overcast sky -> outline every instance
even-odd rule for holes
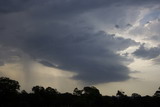
[[[160,67],[160,1],[158,0],[1,0],[0,3],[0,76],[6,76],[19,81],[21,85],[21,89],[25,89],[29,91],[34,85],[41,85],[45,87],[50,86],[58,89],[59,91],[64,92],[68,91],[72,92],[75,87],[81,88],[88,85],[93,85],[100,89],[100,92],[105,95],[115,95],[117,90],[123,90],[129,95],[133,93],[138,93],[144,95],[153,95],[160,85],[159,71]]]

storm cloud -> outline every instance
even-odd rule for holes
[[[122,1],[116,0],[98,0],[100,1],[94,0],[80,0],[82,1],[76,0],[46,0],[48,1],[41,0],[35,1],[37,0],[13,0],[15,1],[9,0],[1,0],[0,3],[0,12],[2,13],[6,13],[17,12],[24,11],[28,9],[36,9],[38,8],[43,11],[40,12],[43,14],[48,11],[53,10],[51,11],[57,14],[62,13],[62,14],[69,13],[74,13],[87,11],[91,9],[102,8],[107,6],[116,5],[118,6],[123,5],[143,5],[154,4],[159,3],[159,0],[155,0],[149,1],[151,0],[143,0],[134,2],[136,1],[134,0],[120,0]],[[47,8],[47,9],[44,8],[48,7]],[[46,10],[43,10],[44,9]]]
[[[9,43],[13,46],[14,46],[25,53],[26,53],[32,57],[32,59],[39,61],[38,62],[50,67],[56,67],[56,68],[77,73],[78,74],[72,78],[74,79],[81,80],[87,82],[85,83],[94,84],[108,82],[117,81],[121,81],[126,80],[130,78],[129,75],[130,70],[123,64],[130,60],[123,57],[116,53],[118,51],[123,50],[131,46],[139,44],[134,41],[129,39],[125,39],[120,37],[116,37],[115,35],[106,34],[106,33],[101,31],[96,33],[93,33],[89,31],[83,30],[80,32],[68,35],[63,34],[62,36],[61,33],[57,35],[52,34],[47,36],[47,35],[48,34],[44,35],[31,36],[26,39],[19,42],[19,40],[15,41],[15,43]],[[19,43],[21,43],[20,45],[19,47]],[[18,41],[18,46],[17,44]]]
[[[22,0],[15,0],[14,2],[11,0],[2,0],[0,3],[0,29],[0,45],[4,48],[0,48],[0,62],[1,66],[6,63],[14,62],[14,60],[8,62],[8,58],[13,57],[17,59],[17,62],[19,58],[23,58],[23,54],[26,54],[32,58],[30,59],[37,61],[45,66],[52,67],[66,71],[73,72],[77,74],[71,79],[80,80],[90,84],[96,84],[108,82],[123,81],[132,78],[129,76],[130,70],[125,63],[131,60],[119,55],[117,51],[122,51],[126,49],[131,46],[134,46],[140,44],[133,40],[119,37],[115,34],[110,34],[105,31],[95,29],[96,27],[88,23],[84,14],[89,12],[97,14],[96,8],[97,9],[107,8],[111,6],[115,6],[116,7],[120,5],[132,4],[133,0],[123,0],[123,3],[116,0],[111,1],[109,0],[80,0],[51,0],[45,1],[41,0],[37,1],[29,0],[28,1]],[[142,51],[146,51],[141,45],[140,49],[133,53],[137,56],[141,56]],[[149,2],[151,1],[143,1],[135,2],[135,6],[136,5]],[[157,56],[151,53],[149,55],[145,55],[144,57],[151,58]],[[154,0],[152,3],[158,2],[158,0]],[[128,24],[130,22],[126,22],[124,25]],[[106,14],[110,16],[110,13]],[[112,24],[116,26],[116,23]],[[8,50],[4,50],[5,47]],[[153,50],[157,52],[155,48]],[[5,52],[6,54],[1,53]]]
[[[116,55],[116,50],[122,50],[132,45],[136,45],[137,43],[129,39],[118,38],[113,36],[113,35],[106,34],[103,32],[99,32],[95,34],[91,34],[87,33],[85,34],[84,32],[80,34],[66,36],[63,38],[57,39],[53,39],[56,37],[49,36],[48,39],[45,35],[45,40],[43,36],[36,39],[32,38],[29,39],[29,44],[26,45],[25,50],[26,51],[30,53],[30,55],[37,59],[43,58],[48,60],[50,62],[54,62],[57,66],[57,68],[61,69],[78,73],[78,75],[74,77],[74,79],[85,80],[83,81],[97,83],[104,82],[108,82],[121,80],[125,80],[129,78],[128,73],[129,75],[129,69],[122,64],[127,61],[127,59],[122,57],[117,54]],[[39,48],[36,47],[39,46]]]

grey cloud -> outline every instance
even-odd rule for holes
[[[123,29],[128,27],[132,27],[132,25],[130,24],[126,24],[126,25],[122,27],[118,25],[115,25],[115,28],[120,29],[118,28],[123,28]]]
[[[160,35],[156,35],[149,38],[150,39],[155,41],[159,41],[160,39]]]
[[[81,80],[91,84],[95,84],[107,82],[117,81],[121,81],[126,80],[130,78],[129,74],[130,70],[123,64],[127,61],[129,61],[127,59],[116,54],[116,51],[123,50],[133,45],[137,45],[138,44],[134,41],[129,39],[125,39],[121,37],[117,37],[114,35],[107,34],[102,31],[95,33],[91,30],[87,30],[82,28],[80,29],[75,27],[70,30],[69,25],[66,29],[61,26],[62,29],[57,28],[53,26],[54,30],[50,31],[49,27],[44,26],[43,31],[42,33],[41,28],[38,31],[34,32],[34,35],[31,33],[32,36],[25,36],[25,38],[21,39],[14,40],[14,42],[5,42],[4,44],[9,46],[11,45],[16,47],[17,48],[30,55],[34,60],[38,59],[42,60],[39,62],[45,65],[45,66],[54,67],[54,64],[59,65],[55,68],[57,68],[77,73],[78,74],[72,78],[74,79]],[[2,41],[6,39],[1,37],[1,43],[2,43],[4,42]],[[12,35],[11,40],[16,36]],[[39,28],[39,26],[36,27]]]
[[[60,14],[71,13],[82,12],[87,10],[92,9],[99,7],[108,5],[113,3],[114,2],[103,0],[98,1],[94,0],[81,0],[83,1],[75,0],[46,0],[48,1],[40,0],[36,1],[30,0],[13,0],[15,1],[9,0],[1,0],[0,3],[0,12],[3,13],[7,13],[23,11],[27,9],[33,9],[31,8],[37,9],[36,7],[40,8],[42,14],[49,13],[46,11],[51,10],[52,10],[53,13]],[[44,9],[46,9],[45,7],[47,6],[47,10]]]
[[[4,65],[4,61],[0,61],[0,66],[3,66]]]
[[[85,18],[81,20],[81,13],[96,9],[97,8],[102,8],[112,5],[116,0],[111,1],[105,0],[67,0],[52,0],[44,1],[40,0],[39,2],[28,1],[27,4],[22,4],[25,2],[18,0],[14,1],[15,5],[11,0],[0,2],[4,6],[0,8],[0,12],[9,14],[1,14],[0,21],[5,27],[0,30],[0,43],[4,46],[10,48],[7,50],[17,49],[16,54],[9,51],[6,51],[3,58],[2,63],[9,57],[6,56],[16,56],[23,57],[23,53],[21,51],[30,56],[34,60],[46,66],[52,67],[77,73],[78,74],[72,78],[74,79],[81,80],[91,84],[95,84],[107,82],[122,81],[132,78],[129,75],[130,71],[126,66],[125,63],[129,59],[123,57],[116,53],[118,51],[124,50],[129,47],[139,44],[133,40],[129,39],[125,39],[121,37],[117,37],[114,35],[108,34],[102,31],[95,31],[94,27],[86,22]],[[33,5],[27,5],[31,3]],[[19,56],[17,53],[21,53]],[[9,53],[12,55],[7,55]],[[11,10],[15,7],[15,9]]]
[[[132,25],[130,24],[125,25],[128,27],[132,27]]]
[[[41,12],[42,14],[47,12],[49,8],[50,11],[51,9],[53,13],[61,14],[61,13],[65,14],[66,13],[70,13],[83,12],[87,10],[93,9],[100,8],[112,5],[118,5],[116,6],[125,5],[137,5],[154,4],[159,3],[159,0],[151,0],[153,1],[147,0],[136,1],[134,0],[120,0],[122,1],[116,0],[84,0],[78,1],[80,0],[46,0],[48,1],[40,0],[36,1],[36,0],[2,0],[0,2],[0,12],[2,13],[6,13],[15,12],[24,11],[24,10],[33,8],[38,7],[42,9],[46,9],[42,7],[47,7],[47,9],[47,10],[42,10]]]
[[[6,63],[10,63],[17,62],[20,60],[20,57],[23,57],[23,53],[18,49],[15,48],[11,46],[7,47],[9,46],[0,46],[0,66],[2,66],[6,64]]]
[[[40,60],[42,61],[37,61],[42,64],[43,64],[43,65],[48,67],[52,67],[56,68],[57,66],[51,62],[46,61],[44,60]]]
[[[152,42],[153,42],[153,40],[157,42],[159,45],[158,37],[160,32],[159,30],[160,24],[157,17],[159,13],[156,13],[157,11],[159,12],[159,8],[155,8],[157,9],[152,9],[149,13],[144,16],[143,17],[140,21],[141,24],[135,27],[133,27],[133,29],[129,31],[130,34],[134,36],[138,36],[142,38],[144,38],[144,40],[148,40]]]
[[[126,80],[130,78],[129,75],[130,70],[122,63],[124,63],[129,60],[125,58],[121,57],[117,54],[115,53],[116,51],[125,49],[132,45],[136,45],[137,43],[132,40],[119,37],[116,37],[112,35],[106,34],[103,32],[93,33],[88,31],[83,31],[80,33],[74,33],[74,35],[68,35],[64,36],[58,35],[40,36],[32,37],[28,38],[27,42],[25,43],[23,47],[23,51],[30,54],[34,59],[42,59],[41,63],[48,66],[54,66],[49,63],[50,62],[52,62],[59,66],[55,67],[57,68],[77,73],[77,75],[72,78],[74,79],[80,80],[93,84],[116,81],[121,81]],[[47,62],[43,62],[44,58]]]
[[[160,63],[160,56],[156,57],[154,60],[153,58],[153,63],[157,65],[159,65]]]
[[[13,0],[15,1],[11,0],[1,0],[0,3],[0,13],[8,13],[17,12],[25,10],[25,9],[30,7],[32,4],[31,5],[30,0]]]
[[[140,58],[147,59],[152,59],[158,57],[160,54],[160,48],[158,47],[153,47],[148,49],[144,47],[144,44],[143,44],[134,52],[133,53],[134,55]]]
[[[119,25],[115,25],[115,26],[117,29],[121,27]]]

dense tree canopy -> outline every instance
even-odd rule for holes
[[[1,77],[0,80],[0,98],[1,104],[0,102],[0,107],[14,107],[12,106],[19,107],[147,107],[156,107],[160,106],[160,89],[159,89],[155,92],[153,96],[142,96],[138,93],[134,93],[130,96],[125,95],[123,91],[118,90],[116,96],[102,96],[97,88],[93,86],[89,86],[85,87],[81,90],[77,88],[73,89],[73,94],[67,92],[65,93],[61,93],[59,92],[55,89],[51,87],[44,88],[43,86],[34,86],[31,93],[27,93],[24,89],[20,92],[19,93],[20,86],[18,82],[14,80],[12,80],[6,77]]]
[[[92,86],[93,87],[85,87],[83,88],[84,92],[85,95],[89,95],[100,96],[101,95],[99,91],[96,87]]]
[[[18,93],[19,88],[20,90],[20,86],[18,82],[19,81],[12,80],[6,77],[0,77],[0,94],[3,95],[10,94],[14,94]]]

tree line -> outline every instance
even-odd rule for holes
[[[5,77],[0,77],[0,107],[156,107],[160,106],[160,88],[155,92],[153,96],[142,96],[138,93],[134,93],[130,96],[124,95],[126,94],[122,91],[118,90],[116,96],[102,96],[97,88],[93,86],[87,86],[80,90],[81,89],[75,88],[72,93],[62,93],[58,92],[58,90],[51,87],[44,88],[43,86],[35,86],[32,88],[32,92],[28,93],[24,90],[20,91],[20,86],[18,81]]]

